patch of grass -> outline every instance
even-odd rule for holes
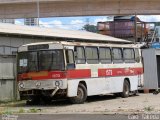
[[[2,111],[2,114],[11,115],[14,113],[8,109],[10,108],[6,108],[6,110]]]
[[[32,108],[31,109],[30,108],[28,112],[31,113],[37,113],[38,111],[38,109]]]
[[[0,101],[0,107],[15,107],[20,106],[25,104],[25,101],[16,100],[18,101],[12,100],[14,101]]]
[[[25,113],[25,110],[22,108],[20,108],[18,112],[19,113]]]
[[[3,110],[0,110],[0,115],[1,115],[5,112]]]
[[[148,112],[150,112],[154,110],[155,109],[151,106],[147,106],[149,107],[144,107],[144,110]]]

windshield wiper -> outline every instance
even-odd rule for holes
[[[51,70],[53,63],[53,52],[51,55],[51,61],[49,62],[51,62],[48,67],[48,71],[52,71]]]
[[[36,61],[32,61],[34,62],[30,62],[31,64],[27,66],[27,68],[26,72],[29,72],[38,71],[38,67],[37,66]]]

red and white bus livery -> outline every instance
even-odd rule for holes
[[[18,51],[18,85],[20,96],[29,99],[33,101],[42,98],[48,98],[52,99],[59,97],[68,97],[72,103],[84,103],[88,96],[109,94],[111,93],[115,94],[119,94],[123,97],[128,97],[130,93],[137,91],[139,87],[143,85],[143,67],[141,59],[141,54],[140,50],[138,46],[133,44],[120,44],[98,43],[70,42],[44,42],[42,43],[35,43],[21,46]]]

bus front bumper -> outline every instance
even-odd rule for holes
[[[18,87],[19,91],[23,91],[36,90],[53,90],[57,88],[58,87],[60,89],[67,89],[67,80],[27,80],[25,81],[19,81],[18,83]]]

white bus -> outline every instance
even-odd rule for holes
[[[111,94],[119,94],[124,98],[129,96],[131,92],[136,92],[143,84],[143,67],[141,59],[141,54],[140,50],[138,46],[133,44],[118,44],[112,43],[72,42],[44,42],[40,43],[34,43],[21,46],[18,51],[18,87],[21,98],[30,100],[36,102],[40,99],[50,100],[62,97],[68,97],[72,103],[80,104],[85,102],[88,96],[100,95]]]

